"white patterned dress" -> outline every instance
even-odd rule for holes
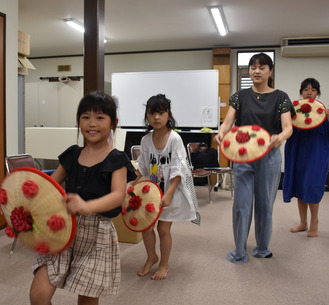
[[[200,224],[200,215],[194,188],[192,175],[188,165],[186,151],[182,140],[178,133],[171,131],[165,147],[162,151],[158,151],[155,147],[152,140],[152,132],[149,133],[142,138],[141,143],[141,153],[138,159],[138,169],[143,176],[156,183],[160,186],[161,190],[165,193],[170,185],[170,180],[177,176],[181,176],[181,181],[174,193],[171,205],[163,208],[163,210],[158,220],[167,221],[192,221],[197,224]]]

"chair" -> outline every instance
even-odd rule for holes
[[[137,161],[137,160],[140,154],[140,145],[134,145],[132,146],[131,147],[131,157],[132,161],[131,162],[137,171],[138,168]]]
[[[132,160],[137,160],[140,154],[140,145],[134,145],[132,146],[131,147],[131,154]]]
[[[27,167],[36,168],[36,165],[34,160],[32,156],[28,154],[19,154],[17,155],[11,155],[6,157],[5,160],[6,169],[8,174],[10,174],[15,168],[22,167]],[[13,254],[17,241],[17,238],[15,238],[12,244],[10,254]]]
[[[219,167],[204,167],[203,169],[207,171],[210,171],[210,175],[215,174],[216,174],[217,178],[217,181],[216,186],[213,180],[213,183],[209,184],[210,186],[210,191],[211,193],[212,189],[217,189],[219,183],[218,182],[219,181],[218,177],[219,175],[223,175],[228,173],[230,175],[231,189],[231,196],[233,199],[233,182],[232,175],[233,173],[232,168],[228,167],[221,167],[217,166]],[[196,152],[200,144],[204,144],[202,146],[204,150],[208,149],[208,147],[205,143],[199,142],[193,142],[187,144],[187,148],[190,165],[192,162],[191,154]],[[211,194],[210,197],[211,199]]]
[[[191,169],[192,177],[195,178],[202,178],[206,177],[207,179],[207,184],[209,192],[209,202],[212,203],[211,190],[210,178],[211,172],[210,170],[206,170],[202,168],[194,169],[193,165],[192,164],[191,153],[194,147],[194,144],[196,143],[188,143],[187,146],[188,158],[188,162]],[[193,151],[196,151],[196,147],[195,150]]]
[[[13,170],[18,167],[29,167],[36,168],[36,165],[34,160],[32,156],[28,154],[19,154],[17,155],[11,155],[6,157],[5,159],[6,169],[9,174],[12,170]]]

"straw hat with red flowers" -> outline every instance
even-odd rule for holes
[[[132,187],[127,190],[127,194],[122,208],[122,215],[124,224],[132,231],[137,232],[142,232],[147,230],[153,226],[156,222],[160,215],[162,210],[162,206],[160,206],[162,196],[162,192],[157,184],[149,180],[145,180],[138,182]]]
[[[23,244],[30,249],[39,253],[46,254],[54,254],[63,251],[72,241],[75,235],[76,227],[76,222],[75,215],[68,214],[65,203],[63,201],[64,191],[58,183],[45,173],[33,168],[22,167],[14,169],[3,181],[0,190],[0,207],[5,217],[7,225],[4,232],[11,238],[17,238]]]
[[[307,99],[303,99],[294,101],[293,104],[296,112],[296,116],[292,120],[292,125],[299,129],[311,129],[316,127],[322,124],[326,118],[325,108],[324,104],[319,101],[312,98]]]
[[[270,135],[266,130],[262,128],[258,125],[246,125],[242,126],[234,126],[229,132],[225,134],[220,146],[220,150],[223,156],[230,160],[234,162],[241,163],[246,163],[255,161],[261,158],[269,151]]]

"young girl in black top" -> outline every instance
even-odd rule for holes
[[[34,262],[33,268],[35,275],[31,286],[30,297],[32,305],[43,304],[51,304],[51,300],[56,288],[62,288],[74,293],[78,294],[78,305],[84,304],[97,305],[100,296],[118,293],[120,281],[120,261],[117,234],[111,219],[121,213],[121,206],[125,197],[126,181],[135,177],[134,168],[125,153],[117,150],[110,144],[111,130],[115,131],[117,125],[116,106],[112,98],[100,92],[94,92],[84,97],[80,102],[77,113],[77,120],[78,126],[84,138],[84,147],[73,145],[59,156],[60,164],[52,176],[58,183],[66,182],[66,195],[65,199],[68,211],[77,215],[77,225],[76,236],[68,248],[58,255],[39,255]]]

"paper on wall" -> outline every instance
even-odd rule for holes
[[[204,107],[202,111],[201,124],[202,128],[203,127],[213,126],[217,124],[216,117],[217,114],[213,107]]]

